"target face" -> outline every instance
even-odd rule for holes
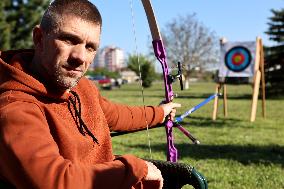
[[[236,72],[241,72],[247,68],[250,65],[252,58],[250,51],[245,47],[243,46],[236,46],[227,51],[227,52],[225,55],[225,64],[229,70]]]

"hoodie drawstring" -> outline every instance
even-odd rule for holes
[[[99,144],[99,143],[96,137],[93,135],[84,122],[81,116],[81,104],[79,96],[76,92],[72,91],[69,92],[74,96],[74,100],[70,95],[68,103],[68,108],[73,118],[76,123],[77,126],[80,133],[85,136],[86,134],[86,133],[92,138],[95,143]],[[72,105],[75,112],[74,114],[71,108],[71,104]],[[79,106],[77,109],[77,101]]]

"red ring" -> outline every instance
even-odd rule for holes
[[[237,65],[241,65],[244,61],[245,58],[243,54],[241,53],[235,53],[232,57],[232,62],[233,64],[239,66]]]

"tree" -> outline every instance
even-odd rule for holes
[[[141,72],[142,86],[146,88],[151,86],[153,81],[156,77],[155,69],[154,68],[154,64],[150,59],[145,56],[141,55],[130,55],[128,58],[128,68],[135,72],[138,75],[140,75],[140,70]],[[140,68],[139,70],[139,66],[140,64]]]
[[[40,23],[40,19],[42,15],[44,10],[49,4],[49,0],[2,0],[0,4],[1,24],[0,30],[1,34],[1,39],[0,37],[1,42],[0,47],[1,49],[5,50],[9,48],[14,49],[27,48],[31,48],[33,43],[32,42],[32,30],[35,25]]]
[[[273,16],[269,18],[270,22],[269,21],[268,26],[269,24],[268,31],[265,33],[269,35],[269,39],[277,43],[275,46],[265,48],[265,53],[266,51],[265,57],[266,65],[265,63],[266,77],[266,82],[269,84],[268,87],[270,93],[279,93],[284,94],[284,9],[280,9],[282,10],[270,10],[273,14]]]
[[[6,14],[4,10],[5,6],[5,5],[7,2],[6,0],[2,0],[1,2],[0,0],[0,50],[5,50],[10,49],[10,40],[9,42],[11,32],[10,31],[10,27],[6,20]]]
[[[173,63],[177,63],[179,60],[183,65],[183,69],[187,70],[182,74],[185,74],[185,88],[188,88],[188,81],[190,75],[190,71],[198,69],[199,72],[203,72],[205,68],[214,65],[218,62],[218,55],[219,43],[217,38],[214,33],[197,20],[195,14],[191,14],[193,15],[180,16],[174,19],[166,25],[165,29],[163,32],[164,36],[163,37],[166,47],[169,62]]]

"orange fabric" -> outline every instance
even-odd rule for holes
[[[81,79],[77,86],[73,89],[80,97],[83,119],[89,129],[99,141],[99,145],[93,142],[92,138],[88,135],[83,136],[79,131],[73,118],[68,108],[68,101],[69,93],[60,94],[55,90],[49,89],[29,74],[28,66],[33,56],[33,50],[19,51],[2,52],[0,60],[0,172],[0,178],[4,179],[19,188],[61,189],[65,188],[72,189],[79,188],[86,189],[90,188],[103,189],[107,188],[116,189],[127,189],[143,180],[147,172],[147,167],[143,160],[131,155],[114,158],[111,145],[110,131],[131,130],[145,127],[144,107],[131,107],[113,103],[101,96],[93,83],[85,78]],[[150,106],[145,108],[149,125],[155,125],[163,120],[163,108]]]

